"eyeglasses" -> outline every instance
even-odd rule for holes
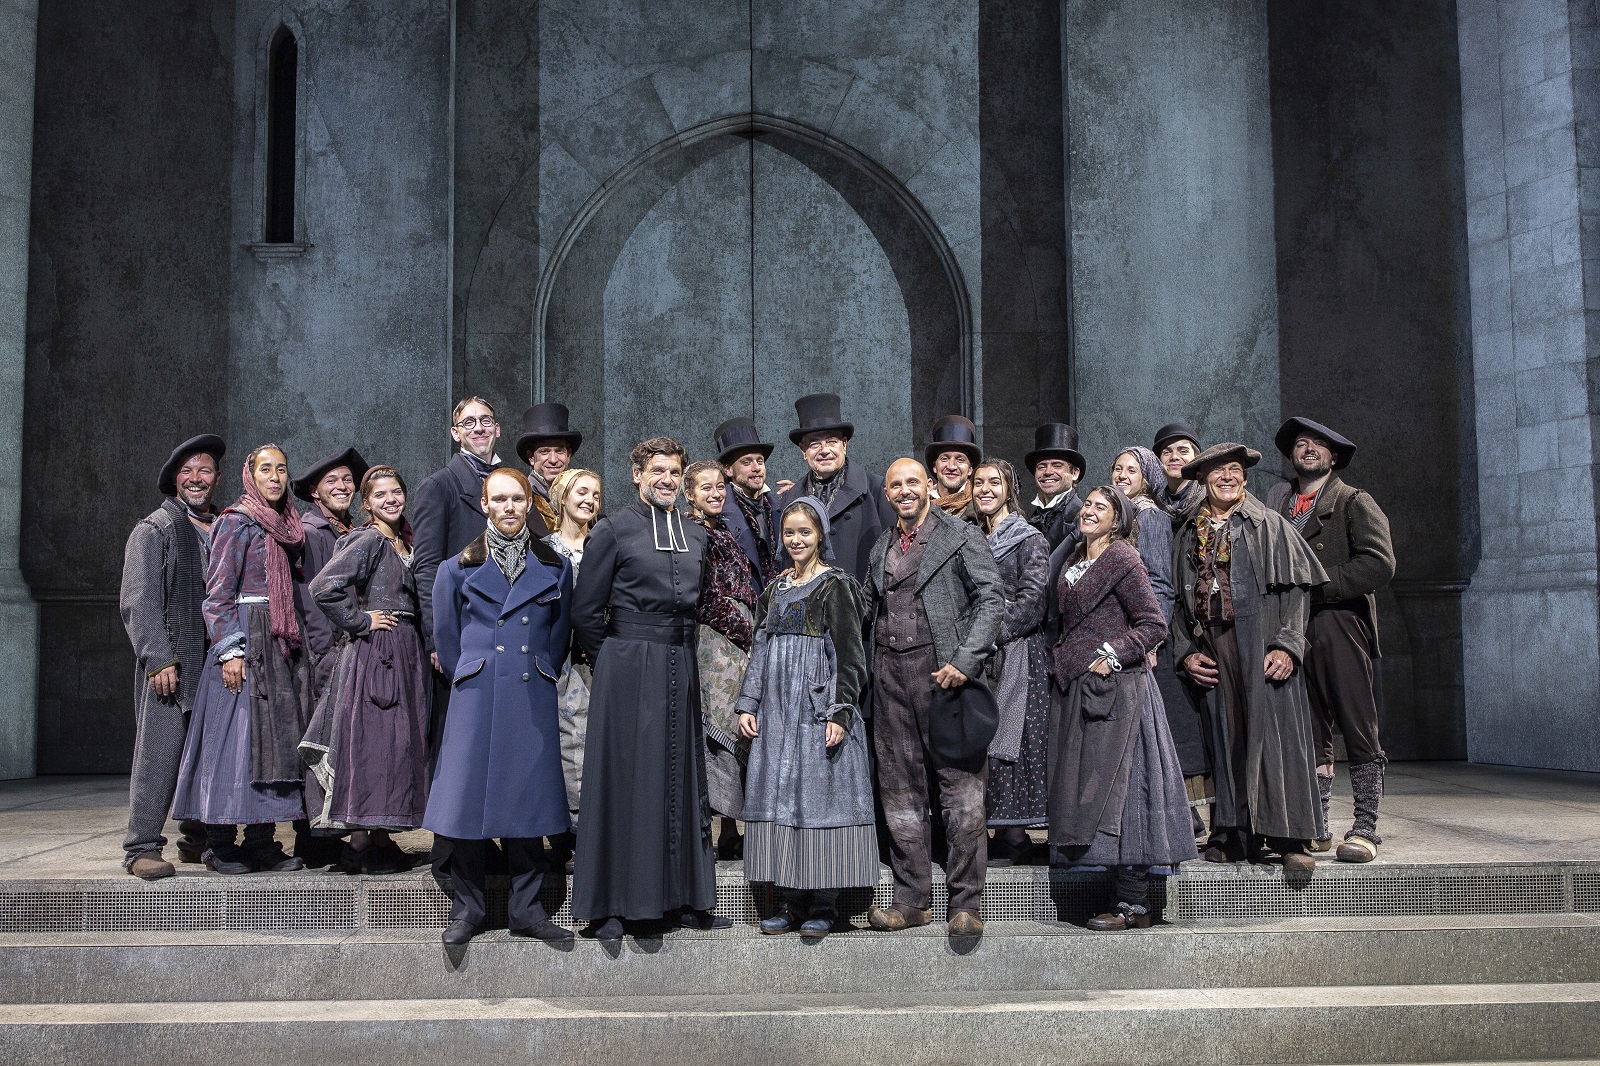
[[[814,438],[805,442],[803,446],[803,452],[808,453],[824,447],[837,448],[844,444],[843,438],[836,436]]]
[[[496,417],[489,415],[466,418],[454,423],[454,428],[469,430],[479,427],[487,429],[497,424]]]

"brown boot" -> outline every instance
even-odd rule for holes
[[[901,904],[893,904],[886,908],[872,907],[868,913],[869,926],[880,931],[900,931],[908,928],[924,926],[931,922],[931,909],[918,910]]]
[[[1309,877],[1314,871],[1316,867],[1316,861],[1311,854],[1304,851],[1292,851],[1282,854],[1282,864],[1286,875],[1302,877]]]
[[[984,923],[975,910],[956,910],[951,913],[948,925],[949,935],[973,937],[982,935],[984,928]]]
[[[1152,923],[1152,915],[1148,912],[1136,913],[1120,908],[1115,911],[1102,914],[1088,920],[1086,927],[1093,931],[1121,931],[1132,928],[1140,929],[1149,928]]]
[[[151,881],[174,876],[176,871],[174,865],[163,858],[159,851],[147,851],[135,857],[127,867],[129,873],[143,880]]]

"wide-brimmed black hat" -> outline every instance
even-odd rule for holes
[[[744,417],[735,417],[724,422],[714,430],[714,444],[718,452],[718,462],[726,465],[741,455],[751,452],[759,453],[764,459],[769,458],[774,448],[774,444],[763,442],[752,419]]]
[[[1202,446],[1198,435],[1190,425],[1182,422],[1175,422],[1163,426],[1156,434],[1151,449],[1159,456],[1163,448],[1170,443],[1177,440],[1189,440],[1198,451]]]
[[[958,766],[983,760],[997,731],[999,714],[997,702],[989,686],[978,678],[970,678],[964,685],[950,689],[936,688],[929,709],[929,744],[938,760],[947,765]]]
[[[1246,470],[1260,463],[1262,456],[1260,452],[1243,444],[1234,442],[1223,442],[1211,446],[1203,451],[1182,468],[1181,474],[1185,481],[1198,480],[1210,469],[1225,462],[1239,461]]]
[[[811,394],[800,398],[795,403],[799,426],[788,434],[792,442],[798,446],[808,433],[837,433],[847,441],[853,436],[854,425],[842,419],[840,396],[831,394]]]
[[[961,415],[948,415],[939,419],[933,427],[929,443],[925,446],[925,465],[931,472],[938,454],[953,450],[964,453],[975,468],[982,461],[982,451],[977,445],[975,423]]]
[[[291,480],[291,488],[294,496],[305,502],[313,502],[311,492],[326,474],[339,467],[348,467],[357,486],[370,466],[355,448],[351,447],[337,453],[324,457],[303,470]]]
[[[1332,468],[1337,471],[1348,465],[1356,451],[1356,445],[1345,437],[1320,423],[1298,416],[1294,416],[1285,421],[1274,437],[1274,442],[1281,454],[1292,460],[1294,443],[1299,436],[1308,435],[1320,438],[1328,443],[1333,454]]]
[[[174,449],[158,474],[158,488],[161,494],[174,498],[177,494],[176,475],[191,455],[204,453],[219,463],[226,450],[225,444],[220,436],[208,433],[194,436]]]
[[[1030,472],[1044,458],[1061,458],[1082,470],[1086,469],[1087,463],[1078,449],[1078,433],[1072,426],[1062,423],[1047,423],[1036,428],[1034,449],[1025,455],[1024,464]]]
[[[522,417],[522,431],[516,443],[516,452],[526,463],[539,441],[553,439],[562,440],[567,444],[571,452],[575,454],[582,442],[582,434],[569,429],[569,412],[567,407],[561,403],[547,402],[534,405],[526,410]]]

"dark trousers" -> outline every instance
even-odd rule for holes
[[[538,897],[547,863],[543,838],[502,838],[501,847],[505,854],[510,876],[508,907],[509,926],[514,929],[533,928],[549,917]],[[447,862],[452,892],[451,921],[467,921],[481,927],[486,915],[485,897],[489,841],[446,838],[450,843]]]
[[[1355,610],[1329,605],[1312,610],[1307,627],[1307,650],[1304,668],[1317,748],[1317,766],[1330,768],[1334,762],[1333,732],[1336,727],[1343,736],[1352,766],[1386,759],[1379,740],[1378,713],[1373,688],[1372,640],[1366,621]]]
[[[176,702],[151,699],[148,693],[140,693],[136,703],[136,740],[131,771],[128,827],[124,842],[126,864],[145,852],[159,853],[167,842],[163,833],[173,802],[186,734],[186,716]],[[183,820],[179,829],[186,839],[197,842],[204,838],[204,826],[197,821]]]
[[[931,907],[932,829],[930,796],[934,797],[943,817],[947,844],[946,875],[950,910],[978,910],[985,879],[987,856],[986,807],[987,760],[981,760],[976,772],[936,765],[929,747],[929,712],[934,686],[931,676],[939,667],[932,645],[901,651],[876,647],[874,666],[874,747],[878,763],[879,790],[890,839],[889,861],[894,880],[894,902],[914,910]]]

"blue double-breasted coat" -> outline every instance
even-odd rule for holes
[[[425,829],[456,839],[533,838],[567,832],[571,829],[561,760],[556,685],[570,642],[571,567],[556,553],[529,551],[523,571],[512,585],[492,558],[476,566],[464,566],[458,555],[440,565],[432,604],[435,646],[446,677],[452,678],[450,704],[424,820]]]

